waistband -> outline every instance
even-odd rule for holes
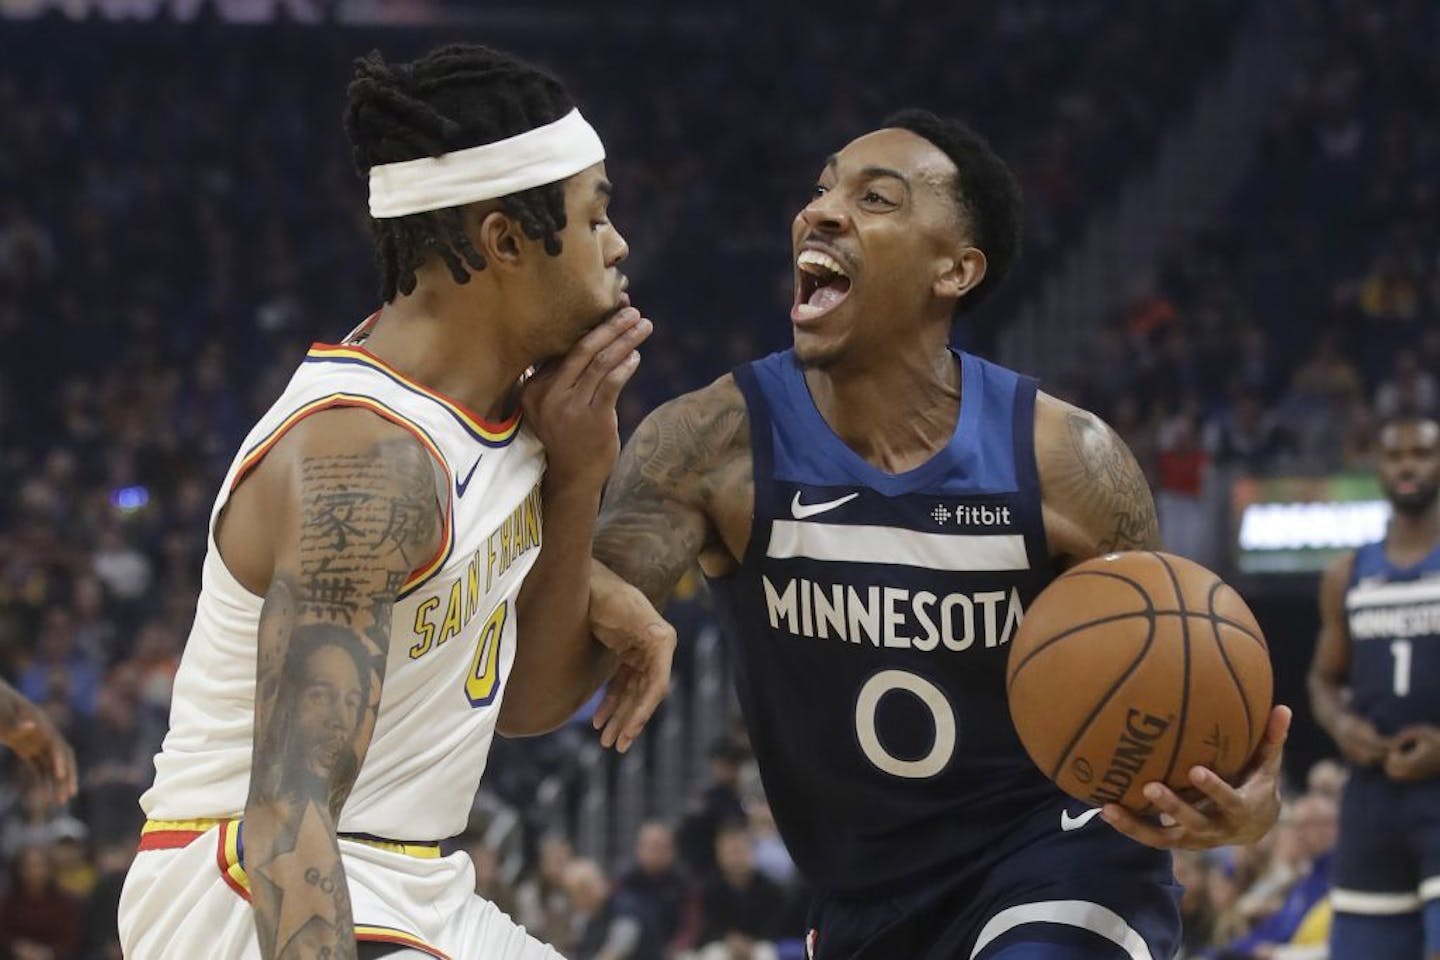
[[[142,829],[139,846],[139,851],[183,848],[200,836],[223,823],[239,823],[239,819],[155,820],[147,820]],[[425,859],[438,859],[441,855],[440,843],[436,842],[403,842],[372,836],[368,834],[340,833],[339,838],[390,852]]]

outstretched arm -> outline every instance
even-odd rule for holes
[[[1046,531],[1054,558],[1064,567],[1113,551],[1161,549],[1155,506],[1142,470],[1122,440],[1099,417],[1042,394],[1036,412],[1036,450],[1044,507]],[[1159,848],[1201,848],[1254,842],[1262,837],[1278,819],[1282,751],[1291,719],[1289,707],[1275,706],[1243,782],[1234,787],[1208,768],[1194,767],[1189,780],[1206,799],[1197,805],[1184,802],[1166,784],[1147,783],[1144,796],[1167,818],[1161,825],[1148,822],[1116,804],[1106,804],[1102,815],[1114,828],[1138,841]]]
[[[672,400],[653,411],[637,429],[622,452],[602,505],[594,546],[596,562],[591,579],[590,624],[597,638],[615,651],[621,663],[594,718],[604,744],[628,748],[650,714],[632,708],[632,691],[653,682],[654,647],[674,644],[674,632],[654,611],[665,603],[679,578],[699,561],[712,574],[728,573],[745,547],[738,539],[747,531],[754,497],[748,452],[748,424],[743,397],[728,375],[707,387]],[[722,525],[728,527],[729,539],[722,535]]]
[[[388,654],[393,603],[408,575],[434,553],[442,537],[433,463],[418,442],[399,429],[361,411],[332,411],[312,417],[285,437],[248,482],[261,484],[260,497],[276,509],[275,565],[259,621],[253,767],[245,811],[244,864],[250,877],[261,953],[264,958],[355,958],[357,950],[347,884],[336,837],[336,822],[363,763],[374,728]]]

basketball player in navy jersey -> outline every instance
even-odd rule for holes
[[[810,951],[823,960],[1170,959],[1179,940],[1175,884],[1167,847],[1251,842],[1267,831],[1278,813],[1277,774],[1289,712],[1276,710],[1251,773],[1237,789],[1202,768],[1192,778],[1210,801],[1193,807],[1156,783],[1149,795],[1169,824],[1144,822],[1114,806],[1095,812],[1068,800],[1028,761],[1009,720],[1004,681],[1007,648],[1026,607],[1059,569],[1111,551],[1159,547],[1152,496],[1130,452],[1099,418],[1037,392],[1034,381],[947,346],[954,313],[983,299],[1003,278],[1019,247],[1020,199],[1013,175],[983,141],[960,123],[908,110],[826,159],[811,199],[794,221],[793,349],[754,362],[651,413],[628,444],[608,488],[597,535],[591,621],[624,619],[605,599],[606,565],[658,603],[697,558],[710,578],[733,642],[739,694],[768,800],[788,849],[818,897],[811,914]],[[603,704],[597,719],[606,740],[634,733]]]
[[[1430,416],[1413,416],[1388,422],[1380,434],[1379,480],[1394,511],[1385,539],[1340,558],[1324,573],[1320,594],[1322,626],[1309,680],[1314,716],[1336,741],[1352,769],[1343,797],[1333,894],[1332,960],[1440,960],[1440,509],[1440,423]]]

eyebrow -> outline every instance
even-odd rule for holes
[[[908,191],[911,185],[907,177],[901,172],[892,168],[877,166],[868,166],[861,169],[860,173],[863,178],[870,179],[881,177],[893,178],[899,180]],[[838,154],[832,154],[826,159],[825,168],[834,168],[838,166]]]
[[[610,181],[602,179],[596,183],[596,193],[607,198],[612,198],[614,190],[613,185]]]

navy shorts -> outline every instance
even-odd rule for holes
[[[1347,784],[1342,799],[1332,901],[1335,912],[1365,915],[1394,915],[1419,912],[1424,901],[1440,900],[1440,781],[1406,784],[1396,783],[1377,770],[1354,770]]]
[[[984,872],[917,881],[912,889],[891,889],[884,895],[850,896],[833,894],[821,897],[811,909],[809,943],[814,960],[996,960],[1004,956],[1083,958],[1087,960],[1171,960],[1180,945],[1179,885],[1175,882],[1170,854],[1147,848],[1117,833],[1097,815],[1075,829],[1062,830],[1062,810],[1070,823],[1085,809],[1077,800],[1042,807],[1014,830],[997,837],[997,847],[1008,847]]]

